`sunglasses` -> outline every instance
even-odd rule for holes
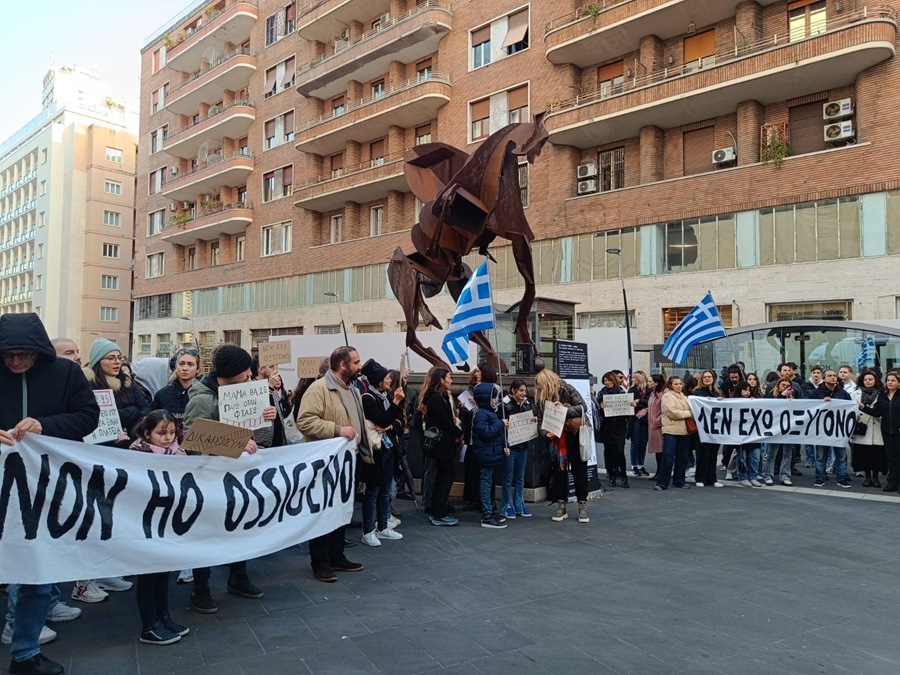
[[[184,355],[200,356],[199,355],[199,350],[195,349],[181,349],[178,353],[179,356]]]

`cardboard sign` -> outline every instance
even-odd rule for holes
[[[252,431],[248,429],[236,428],[232,425],[206,419],[196,419],[186,434],[181,446],[186,451],[237,458],[242,454],[252,436]]]
[[[97,444],[116,440],[119,434],[123,431],[112,389],[93,390],[100,409],[100,416],[97,428],[90,435],[83,437],[84,443]]]
[[[545,404],[541,430],[548,432],[558,437],[562,436],[564,426],[567,414],[568,408],[561,404],[555,402],[547,401]]]
[[[287,340],[262,342],[258,344],[258,353],[259,361],[261,366],[273,366],[285,363],[289,363],[292,361],[291,348],[291,342]]]
[[[603,402],[605,406],[603,410],[604,417],[631,416],[635,415],[635,409],[632,405],[634,398],[633,394],[627,393],[621,394],[605,394],[603,397]]]
[[[510,415],[508,419],[509,423],[507,435],[509,445],[513,446],[526,443],[537,437],[538,433],[537,419],[532,412],[527,411]]]
[[[407,357],[405,353],[401,357],[400,364],[398,370],[402,378],[407,378],[409,373],[408,368]]]
[[[271,426],[271,422],[263,419],[264,409],[270,405],[270,398],[268,380],[257,380],[248,382],[220,387],[218,400],[219,418],[221,422],[251,430]]]
[[[314,379],[318,377],[319,373],[319,367],[324,357],[299,357],[297,360],[297,375],[298,379],[305,379],[309,378]]]

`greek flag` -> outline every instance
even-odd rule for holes
[[[455,365],[465,362],[468,357],[469,334],[476,331],[486,330],[495,327],[487,260],[478,267],[478,268],[466,284],[460,296],[447,333],[443,339],[442,347],[451,364]]]
[[[678,365],[683,365],[691,347],[697,344],[721,337],[726,337],[726,332],[710,292],[705,297],[678,325],[675,330],[671,333],[662,350],[662,354]]]
[[[877,354],[877,351],[874,339],[871,337],[866,337],[862,345],[861,351],[857,355],[857,367],[858,372],[864,370],[871,363],[874,368]]]

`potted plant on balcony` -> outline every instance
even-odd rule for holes
[[[780,168],[783,164],[784,158],[789,157],[791,153],[789,145],[785,141],[780,134],[772,134],[768,139],[762,153],[762,161],[768,163],[773,163],[776,168]]]
[[[173,47],[175,44],[175,42],[169,33],[166,33],[163,37],[166,47],[169,48]]]
[[[177,227],[182,227],[193,219],[190,213],[182,213],[171,217],[170,222],[171,225]]]

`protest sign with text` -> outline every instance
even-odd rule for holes
[[[209,456],[168,456],[93,445],[29,434],[12,446],[0,446],[0,582],[43,584],[68,577],[83,578],[143,574],[195,567],[208,567],[263,556],[330,532],[350,521],[353,511],[355,443],[339,438],[305,444],[301,457],[292,446],[273,448],[235,459]]]
[[[546,401],[544,407],[544,413],[541,426],[541,430],[546,431],[558,437],[561,437],[567,414],[568,408],[562,404],[557,402]]]
[[[116,404],[113,391],[109,389],[99,389],[94,391],[95,398],[100,408],[100,414],[98,426],[92,433],[83,439],[85,443],[96,444],[117,440],[119,434],[123,431]]]
[[[538,436],[537,418],[531,411],[524,412],[513,414],[508,417],[509,424],[507,434],[508,445],[512,446],[519,445],[530,441]]]
[[[281,364],[289,363],[292,361],[291,344],[289,340],[262,341],[258,345],[258,352],[259,362],[261,366],[275,366]]]
[[[845,447],[853,433],[858,415],[856,402],[843,400],[775,399],[717,399],[689,396],[688,400],[699,430],[701,443],[736,445],[755,443],[780,443],[820,445]]]
[[[244,451],[247,444],[252,437],[253,433],[250,429],[237,428],[233,425],[206,419],[196,419],[185,436],[181,446],[186,452],[198,452],[202,454],[211,454],[235,458],[240,456]]]
[[[252,430],[270,426],[272,422],[263,420],[264,409],[270,405],[270,397],[268,380],[255,380],[247,382],[219,387],[218,395],[219,418],[221,422]]]
[[[633,405],[634,395],[629,393],[621,394],[604,394],[602,399],[604,404],[603,413],[603,417],[632,416],[636,413]]]
[[[300,379],[316,379],[319,375],[319,368],[324,357],[299,357],[297,360],[297,377]]]

